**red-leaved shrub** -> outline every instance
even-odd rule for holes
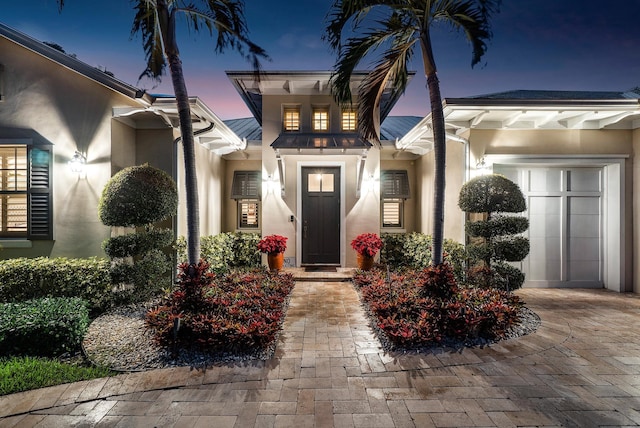
[[[163,304],[149,311],[146,317],[146,322],[149,327],[154,329],[156,340],[164,346],[195,347],[208,352],[223,352],[246,353],[267,347],[274,341],[284,319],[285,304],[294,284],[292,274],[275,274],[262,269],[247,271],[231,271],[225,274],[216,276],[207,272],[207,263],[201,261],[196,268],[195,275],[190,275],[186,264],[182,265],[177,288]],[[179,328],[176,335],[174,330],[175,320],[179,319]]]
[[[377,269],[359,272],[354,277],[354,284],[359,290],[362,298],[371,313],[375,316],[377,325],[394,345],[409,348],[435,344],[446,339],[463,340],[477,338],[494,339],[502,337],[510,326],[518,321],[518,313],[522,304],[517,296],[501,290],[473,288],[457,285],[450,267],[445,264],[437,267],[430,267],[420,271],[404,271],[403,274],[391,273],[387,280],[387,273]]]

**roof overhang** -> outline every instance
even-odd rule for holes
[[[204,147],[218,155],[224,155],[240,150],[244,150],[247,146],[246,140],[241,139],[205,104],[198,97],[190,97],[189,101],[193,124],[195,139]],[[179,120],[177,104],[174,97],[167,97],[163,98],[157,98],[151,106],[144,108],[125,107],[113,109],[113,117],[137,129],[149,129],[168,128],[179,129]]]
[[[333,72],[329,71],[262,71],[258,77],[253,71],[226,71],[227,75],[258,122],[262,125],[262,97],[272,95],[332,95],[330,82]],[[380,121],[382,122],[389,113],[397,101],[400,94],[394,94],[390,83],[382,95],[380,103]],[[357,71],[352,74],[351,89],[353,94],[357,94],[358,88],[369,72]],[[415,72],[409,72],[409,80],[414,76]]]
[[[282,155],[292,154],[299,155],[361,155],[364,151],[368,151],[372,147],[371,143],[362,139],[356,134],[326,134],[282,133],[271,145],[272,148]]]
[[[443,101],[446,134],[448,139],[460,140],[460,135],[474,129],[501,130],[599,130],[608,129],[629,130],[640,129],[640,99],[592,100],[492,99],[472,98],[448,98]],[[433,149],[433,141],[432,118],[430,113],[404,136],[396,142],[396,150],[424,154]]]

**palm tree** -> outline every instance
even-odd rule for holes
[[[170,0],[134,0],[135,15],[131,35],[141,33],[147,66],[140,77],[148,77],[159,82],[168,63],[176,100],[182,140],[184,160],[187,218],[187,255],[190,266],[196,264],[200,258],[199,209],[194,147],[194,138],[188,92],[185,81],[176,36],[176,23],[178,14],[183,14],[189,27],[197,32],[205,27],[211,35],[217,33],[215,51],[220,53],[229,48],[234,49],[251,62],[257,75],[260,69],[260,58],[267,58],[265,51],[248,39],[248,31],[244,14],[244,2],[240,0],[202,0],[198,1]],[[57,0],[60,9],[64,6],[64,0]]]
[[[358,89],[358,116],[359,130],[364,138],[379,142],[379,123],[378,108],[383,92],[390,83],[394,95],[403,93],[408,83],[408,67],[417,45],[419,45],[430,98],[435,157],[432,250],[432,265],[440,265],[443,260],[446,139],[443,108],[435,60],[431,40],[432,25],[443,23],[463,32],[472,46],[472,67],[478,63],[487,49],[486,43],[491,37],[489,17],[497,10],[501,0],[335,0],[329,12],[325,38],[338,56],[333,77],[334,96],[340,103],[352,103],[352,96],[350,86],[351,75],[359,64],[373,58],[382,51],[381,55]],[[343,43],[343,33],[348,35]]]

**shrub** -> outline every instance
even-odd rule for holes
[[[460,192],[458,205],[461,209],[469,213],[484,213],[485,219],[467,222],[466,227],[467,234],[476,239],[471,242],[468,247],[469,254],[482,261],[489,270],[470,270],[470,275],[479,274],[479,278],[470,278],[470,282],[478,284],[486,284],[491,277],[495,279],[494,287],[506,287],[507,290],[519,288],[524,281],[524,275],[515,273],[516,267],[506,268],[505,262],[515,262],[523,260],[529,252],[529,240],[522,236],[514,236],[527,230],[529,226],[528,219],[511,215],[502,215],[502,213],[519,213],[526,209],[525,199],[517,184],[501,175],[493,174],[475,178],[464,184]]]
[[[8,259],[0,261],[0,302],[16,302],[45,297],[80,297],[87,301],[93,312],[99,312],[110,306],[113,296],[109,272],[110,262],[105,259],[96,258],[80,259],[38,257],[33,259],[25,258]]]
[[[170,258],[159,250],[171,245],[173,238],[172,230],[154,229],[151,224],[168,218],[176,213],[178,201],[176,185],[172,178],[163,171],[148,165],[125,168],[110,179],[103,191],[99,205],[100,220],[107,226],[138,226],[137,232],[107,239],[103,244],[103,248],[113,262],[111,276],[113,281],[123,292],[118,296],[132,302],[148,298],[171,286]]]
[[[220,234],[201,237],[201,258],[208,263],[210,271],[218,272],[222,272],[231,268],[244,267],[259,267],[261,264],[261,259],[260,252],[257,246],[260,239],[260,235],[256,233],[230,232],[220,233]],[[179,237],[176,243],[179,262],[185,262],[187,258],[186,251],[186,241],[184,237]]]
[[[178,197],[176,184],[165,171],[146,165],[128,167],[114,175],[103,189],[98,208],[100,220],[107,226],[142,226],[163,220],[174,215],[177,211]]]
[[[383,247],[383,242],[377,234],[373,233],[364,233],[359,235],[351,241],[351,247],[358,253],[364,256],[369,257],[374,257],[378,251]]]
[[[17,303],[6,303],[0,304],[0,355],[21,355],[54,356],[79,349],[83,337],[87,330],[89,323],[89,316],[86,302],[79,298],[44,298]]]
[[[498,289],[484,289],[457,285],[450,266],[444,265],[416,271],[408,269],[401,273],[391,273],[389,282],[385,279],[386,274],[380,270],[362,271],[354,276],[354,284],[359,290],[365,305],[375,318],[375,324],[395,346],[414,349],[452,340],[461,341],[489,340],[503,337],[510,326],[518,321],[518,314],[521,304],[518,296]]]
[[[400,268],[405,267],[417,269],[429,267],[431,260],[431,236],[420,233],[414,232],[409,234],[382,234],[383,247],[381,251],[381,262],[393,268]],[[466,269],[466,260],[468,256],[463,245],[451,239],[445,239],[444,244],[445,260],[452,266],[455,277],[459,281],[464,280],[464,273]]]
[[[156,229],[152,227],[148,227],[138,233],[122,235],[108,239],[103,242],[103,249],[109,258],[121,258],[133,256],[146,253],[154,249],[162,248],[170,246],[174,240],[172,231],[168,229]]]
[[[294,282],[290,274],[272,274],[262,269],[230,271],[224,274],[216,275],[210,272],[206,262],[201,261],[195,268],[195,272],[186,272],[190,267],[184,262],[180,267],[178,287],[170,296],[166,303],[148,312],[146,319],[147,325],[154,329],[157,341],[164,346],[178,346],[186,348],[196,348],[213,353],[251,353],[265,349],[274,341],[284,319],[284,310],[288,296],[293,288]],[[178,322],[180,326],[176,333],[173,326]]]

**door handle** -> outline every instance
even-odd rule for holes
[[[303,238],[307,239],[307,233],[308,225],[307,227],[307,222],[305,219],[305,223],[303,227]]]

